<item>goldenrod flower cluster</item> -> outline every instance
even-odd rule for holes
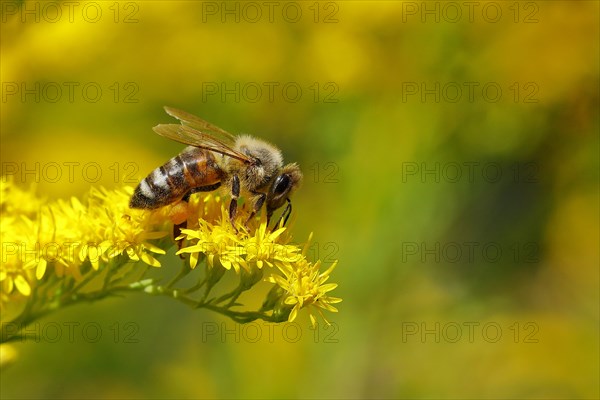
[[[190,253],[190,265],[193,269],[200,255],[208,259],[208,268],[233,270],[240,275],[240,286],[228,296],[219,300],[230,298],[230,302],[235,301],[241,292],[249,289],[268,271],[266,281],[275,285],[262,305],[261,312],[273,312],[267,319],[279,322],[284,320],[292,321],[296,318],[298,310],[304,307],[308,308],[312,326],[316,321],[313,311],[316,311],[328,322],[321,310],[338,311],[332,304],[338,303],[342,300],[327,294],[338,286],[333,283],[326,283],[337,262],[324,272],[320,272],[320,260],[313,264],[307,260],[306,255],[311,239],[306,243],[303,250],[291,242],[291,236],[284,226],[269,232],[265,219],[257,220],[249,227],[238,224],[235,230],[230,224],[224,206],[220,210],[221,216],[214,225],[205,219],[200,219],[198,229],[184,229],[180,238],[185,239],[190,245],[179,250],[177,254]]]
[[[95,300],[123,291],[141,291],[168,296],[197,308],[207,308],[224,314],[243,323],[259,318],[275,322],[294,320],[302,307],[309,309],[311,323],[316,324],[314,310],[324,317],[321,310],[337,311],[332,304],[342,301],[327,294],[338,285],[326,282],[336,263],[324,272],[320,272],[320,261],[313,263],[306,259],[307,244],[303,250],[291,241],[289,230],[282,226],[269,230],[264,217],[257,217],[243,225],[243,210],[235,227],[231,226],[223,200],[214,194],[193,196],[188,204],[180,203],[187,217],[187,228],[181,229],[178,237],[173,239],[173,211],[169,206],[155,211],[129,209],[128,203],[133,191],[131,187],[108,190],[93,187],[83,200],[75,198],[48,202],[35,194],[34,188],[21,188],[6,177],[1,177],[1,229],[0,300],[1,322],[16,322],[26,325],[42,315],[78,301]],[[174,277],[167,284],[150,276],[151,270],[172,268],[161,264],[159,258],[178,243],[176,254],[183,258]],[[242,294],[256,286],[260,281],[273,285],[259,310],[251,311],[241,309],[242,305],[238,300]],[[226,274],[235,275],[239,284],[231,291],[218,295],[216,287]],[[183,278],[201,269],[193,285],[182,286]]]

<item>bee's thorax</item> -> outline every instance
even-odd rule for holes
[[[277,174],[283,166],[283,161],[281,153],[279,149],[267,142],[247,135],[243,135],[238,137],[235,144],[235,149],[256,160],[254,163],[244,165],[232,159],[229,163],[230,167],[228,172],[239,176],[243,188],[248,191],[255,191],[263,188],[267,186]]]

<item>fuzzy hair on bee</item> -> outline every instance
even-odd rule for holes
[[[230,177],[236,174],[239,176],[241,187],[249,191],[259,190],[271,181],[271,180],[283,166],[283,158],[280,150],[273,145],[263,140],[247,135],[242,135],[236,138],[234,149],[257,161],[255,165],[246,166],[240,164],[236,159],[227,158],[227,167]]]

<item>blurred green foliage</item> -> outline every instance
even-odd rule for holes
[[[345,299],[331,329],[309,330],[307,320],[287,328],[258,325],[259,338],[230,321],[156,298],[117,299],[71,309],[40,322],[41,333],[51,322],[63,327],[61,340],[16,344],[20,359],[2,374],[2,398],[299,398],[599,398],[598,213],[599,6],[597,1],[481,2],[470,17],[468,6],[457,1],[460,17],[444,2],[277,2],[271,18],[264,3],[212,2],[75,2],[72,22],[67,3],[2,2],[1,51],[1,153],[3,169],[27,184],[37,180],[39,192],[52,198],[82,194],[92,185],[134,184],[183,147],[152,133],[151,126],[170,120],[161,107],[168,104],[194,113],[234,133],[252,133],[278,144],[288,161],[297,161],[305,172],[305,183],[294,199],[296,238],[315,232],[315,256],[341,259],[335,274],[336,294]],[[96,342],[83,338],[81,329],[87,322],[101,327],[103,336]],[[75,320],[79,324],[70,342],[65,325]],[[61,166],[59,179],[46,167],[54,162]],[[39,176],[21,173],[39,167]],[[98,86],[103,95],[91,102]],[[295,102],[294,88],[303,90]]]

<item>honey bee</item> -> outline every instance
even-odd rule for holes
[[[242,193],[251,200],[252,209],[246,225],[266,203],[267,225],[275,210],[287,204],[278,222],[286,223],[292,209],[290,196],[299,186],[302,180],[302,172],[296,163],[284,165],[281,151],[274,146],[260,139],[245,135],[235,136],[189,113],[169,107],[164,107],[167,114],[179,120],[181,124],[159,124],[152,129],[160,135],[184,144],[189,145],[183,151],[163,165],[155,169],[136,187],[129,204],[130,208],[147,209],[155,209],[182,201],[187,202],[192,193],[213,191],[223,186],[229,189],[231,196],[229,207],[230,223],[234,226],[238,205],[238,199]]]

